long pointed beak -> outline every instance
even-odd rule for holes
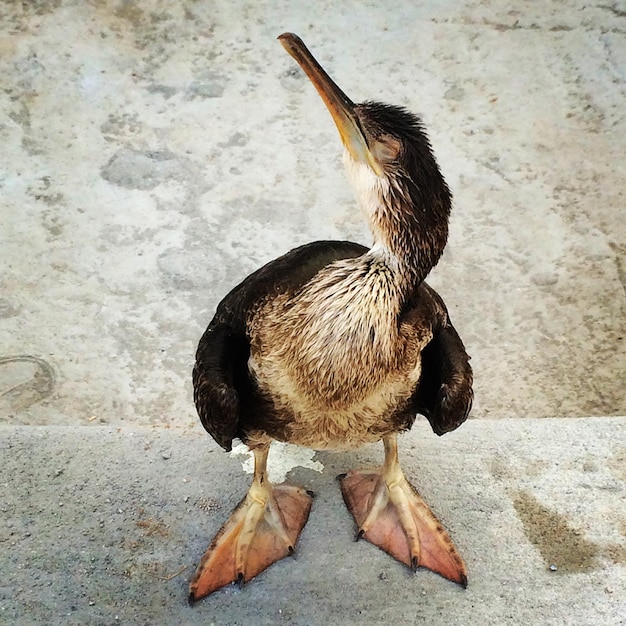
[[[355,105],[329,76],[313,56],[299,37],[292,33],[283,33],[278,38],[285,49],[296,61],[306,74],[317,90],[329,111],[338,129],[342,142],[354,160],[368,164],[378,176],[382,176],[382,169],[380,164],[370,151],[359,121],[355,113]]]

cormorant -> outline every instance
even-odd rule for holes
[[[313,495],[300,486],[269,483],[265,465],[273,439],[321,450],[347,450],[382,439],[385,452],[384,464],[378,471],[352,471],[340,479],[343,496],[362,536],[412,568],[426,567],[465,587],[467,583],[466,567],[443,526],[404,475],[398,461],[397,434],[410,428],[418,413],[425,416],[438,436],[455,429],[466,419],[472,404],[472,372],[464,345],[452,325],[441,297],[423,281],[441,256],[447,240],[452,197],[435,159],[420,119],[403,108],[369,101],[355,105],[335,84],[296,35],[287,32],[278,39],[312,81],[334,119],[344,146],[344,164],[374,239],[370,249],[348,241],[318,241],[295,249],[251,274],[222,300],[198,347],[193,375],[194,399],[203,426],[227,452],[237,437],[254,452],[254,477],[248,493],[213,540],[190,585],[190,601],[194,601],[233,581],[242,584],[292,552],[309,515]]]

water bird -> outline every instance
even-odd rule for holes
[[[467,586],[467,568],[445,529],[403,473],[398,458],[398,434],[411,428],[418,414],[425,416],[438,436],[455,429],[468,417],[472,403],[472,371],[464,345],[452,324],[442,298],[423,281],[441,256],[447,241],[452,196],[438,166],[421,120],[404,108],[377,102],[353,103],[321,67],[298,36],[287,32],[277,38],[308,76],[332,116],[344,146],[343,163],[374,240],[370,248],[347,241],[318,241],[296,248],[258,269],[223,298],[199,343],[193,373],[194,401],[203,426],[223,449],[230,450],[234,439],[241,439],[254,454],[254,475],[249,491],[214,538],[189,586],[191,603],[234,581],[243,584],[293,551],[310,514],[313,494],[299,485],[270,483],[266,465],[272,441],[288,442],[318,450],[348,450],[383,440],[384,464],[377,470],[354,470],[340,477],[342,496],[356,523],[357,534],[413,569],[425,567],[462,586]],[[442,473],[446,471],[446,457],[440,460]]]

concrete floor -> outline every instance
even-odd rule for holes
[[[611,441],[610,457],[626,464],[626,331],[626,5],[622,2],[521,2],[462,0],[321,3],[92,0],[35,0],[0,3],[0,192],[0,418],[3,433],[28,443],[3,449],[18,477],[33,453],[54,474],[59,435],[90,470],[91,438],[102,436],[114,456],[128,453],[132,468],[141,463],[141,451],[128,452],[126,438],[136,433],[215,448],[198,423],[191,399],[190,375],[196,343],[221,297],[253,269],[290,248],[319,238],[370,240],[340,166],[340,143],[334,126],[316,93],[275,39],[285,29],[298,33],[353,100],[375,99],[403,105],[422,115],[455,200],[449,247],[428,281],[440,291],[473,359],[476,399],[471,423],[454,435],[460,456],[465,429],[487,444],[499,419],[513,449],[528,420],[535,442],[553,436],[553,458],[560,458],[560,444],[597,436]],[[605,538],[619,552],[626,544],[625,479],[622,470],[611,489],[621,508],[608,513],[611,524]],[[321,455],[278,452],[275,472],[303,472],[334,464]],[[14,588],[0,598],[19,623],[48,623],[36,604],[21,604]],[[563,441],[539,419],[614,415],[614,419],[584,420]],[[194,471],[221,476],[221,463],[240,463],[216,452]],[[566,493],[553,494],[533,485],[557,509],[572,512]],[[448,516],[461,529],[465,504],[456,502]],[[36,514],[36,503],[24,503],[24,510],[3,507],[19,518]],[[619,558],[604,573],[625,580],[624,564]],[[77,623],[114,623],[112,618],[84,614]],[[509,511],[514,496],[502,489],[493,495]],[[234,502],[245,492],[245,477],[231,483]],[[101,457],[97,471],[113,482],[116,475]],[[610,594],[612,606],[626,605],[623,587]],[[208,535],[184,546],[191,559]],[[595,518],[582,516],[573,525],[589,530]],[[626,623],[616,608],[604,623]],[[17,487],[7,473],[5,503]],[[212,614],[216,623],[235,623],[232,618]],[[595,500],[582,500],[581,509],[595,510]],[[427,439],[434,450],[445,440]],[[511,559],[507,546],[498,558]],[[465,612],[458,623],[473,623]],[[289,597],[288,581],[279,592]]]
[[[296,558],[277,563],[240,590],[235,586],[224,588],[191,608],[187,606],[188,582],[203,551],[248,487],[238,461],[207,445],[204,434],[162,428],[66,427],[0,427],[0,464],[13,480],[1,499],[0,546],[0,623],[20,626],[163,625],[295,625],[299,626],[417,624],[440,626],[564,626],[624,626],[626,622],[626,517],[623,506],[626,489],[626,419],[585,417],[577,420],[517,419],[474,421],[434,444],[427,424],[420,422],[401,442],[404,469],[444,522],[469,566],[469,584],[466,591],[422,569],[415,574],[367,542],[354,543],[354,524],[343,503],[335,476],[350,469],[381,462],[380,447],[370,445],[357,453],[316,455],[325,470],[297,469],[289,479],[317,492],[311,515],[298,544]]]

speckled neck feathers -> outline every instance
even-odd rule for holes
[[[429,140],[419,119],[403,108],[367,101],[355,108],[373,150],[378,146],[384,171],[383,176],[376,176],[367,165],[353,161],[348,152],[344,152],[344,164],[358,201],[374,237],[372,251],[398,272],[398,280],[409,295],[426,277],[439,260],[447,242],[449,217],[451,209],[451,194],[434,157]],[[391,149],[396,150],[394,157],[384,161]]]

